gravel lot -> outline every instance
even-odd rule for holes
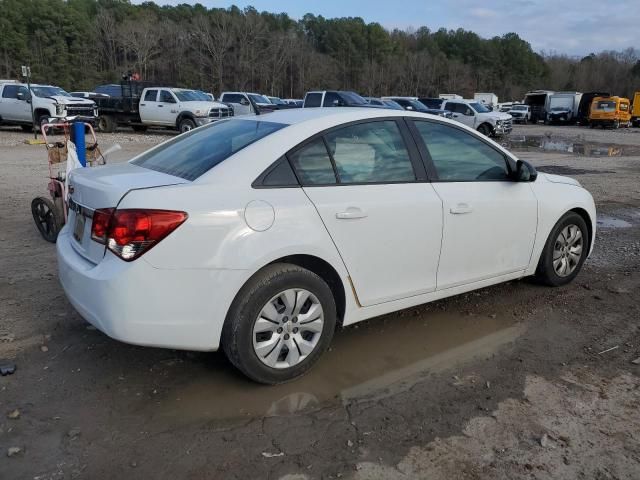
[[[583,479],[637,479],[640,471],[640,365],[632,362],[640,356],[640,129],[614,131],[541,126],[516,126],[507,144],[543,171],[575,176],[595,197],[600,216],[595,251],[574,284],[555,290],[526,281],[512,282],[372,320],[337,332],[333,347],[309,375],[293,383],[269,388],[252,384],[234,372],[221,354],[193,353],[128,346],[110,339],[86,324],[66,301],[56,278],[55,246],[42,241],[29,212],[32,198],[46,193],[47,166],[44,146],[23,144],[30,136],[14,129],[0,129],[1,216],[0,220],[0,358],[17,363],[16,373],[0,378],[0,479],[126,478],[131,479],[318,479],[323,478],[392,479]],[[108,161],[122,161],[173,135],[163,132],[144,134],[123,131],[98,137],[103,151],[117,143],[123,146]]]

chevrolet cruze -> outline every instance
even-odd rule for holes
[[[502,282],[533,275],[546,284],[557,286],[573,281],[593,246],[596,214],[592,196],[573,179],[538,172],[493,141],[458,123],[439,117],[403,111],[362,108],[284,110],[258,116],[225,120],[193,130],[159,145],[124,164],[75,170],[70,176],[69,217],[56,242],[60,281],[71,303],[86,320],[111,337],[131,344],[204,351],[223,349],[232,363],[253,380],[270,384],[286,381],[305,373],[328,347],[337,325],[347,325],[387,313]]]

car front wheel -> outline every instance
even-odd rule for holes
[[[306,373],[328,347],[336,326],[336,306],[331,290],[325,281],[313,272],[292,264],[273,264],[260,271],[241,289],[231,307],[223,329],[222,346],[228,358],[237,368],[254,381],[267,384],[277,384],[291,380]]]
[[[540,259],[536,275],[541,282],[551,286],[560,286],[570,283],[578,274],[581,269],[589,250],[589,238],[588,229],[584,219],[575,212],[568,212],[557,222],[548,238]]]

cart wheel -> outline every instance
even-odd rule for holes
[[[37,227],[44,239],[50,242],[55,243],[59,232],[62,226],[61,212],[58,211],[54,204],[49,198],[43,197],[38,197],[32,200],[31,206],[32,214]]]

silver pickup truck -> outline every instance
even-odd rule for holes
[[[97,109],[95,103],[91,100],[73,97],[60,87],[47,85],[31,84],[31,92],[26,84],[17,82],[0,83],[0,125],[13,125],[20,126],[26,131],[32,131],[34,120],[37,129],[42,123],[54,123],[61,122],[70,117],[80,116],[90,121],[97,117]]]

